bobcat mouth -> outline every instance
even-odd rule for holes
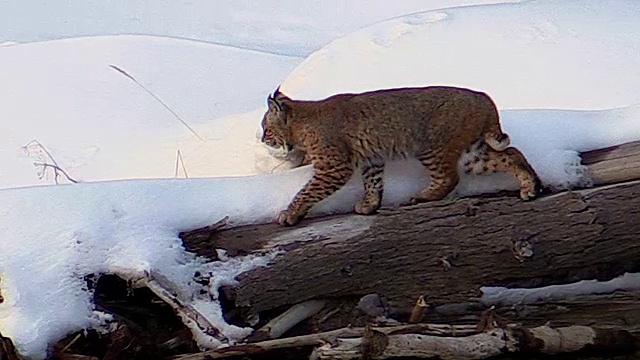
[[[286,142],[280,142],[273,138],[271,139],[266,139],[262,142],[270,148],[275,150],[271,152],[274,156],[283,158],[288,156],[294,149],[293,145]]]
[[[272,139],[268,139],[268,140],[263,141],[266,145],[272,148],[277,149],[281,149],[284,151],[289,152],[293,150],[293,146],[292,145],[285,142],[281,143],[277,141]]]

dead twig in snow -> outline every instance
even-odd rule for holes
[[[174,177],[177,178],[178,176],[179,165],[182,165],[183,175],[184,173],[185,178],[189,178],[187,172],[183,157],[182,156],[181,152],[178,148],[177,153],[176,160]]]
[[[164,102],[146,87],[139,82],[131,75],[124,70],[119,67],[115,65],[110,65],[108,66],[120,73],[132,81],[140,87],[157,101],[175,117],[179,121],[195,136],[202,141],[204,140],[192,127],[187,124],[187,122],[174,111]]]
[[[51,153],[44,145],[35,139],[22,146],[23,150],[27,156],[35,156],[37,160],[32,163],[37,168],[42,168],[38,173],[38,178],[42,180],[47,175],[47,169],[53,169],[55,183],[59,184],[58,180],[61,174],[70,182],[74,183],[78,183],[78,181],[74,179],[60,166]]]

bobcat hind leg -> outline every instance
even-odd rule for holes
[[[441,200],[451,192],[455,188],[459,181],[459,176],[457,170],[457,163],[458,157],[453,154],[441,155],[439,154],[427,153],[417,157],[428,171],[430,178],[430,184],[411,199],[409,204],[415,204],[423,202]]]
[[[499,121],[497,111],[490,119],[486,129],[483,134],[483,138],[487,145],[494,150],[499,151],[505,151],[509,147],[510,143],[510,139],[508,135],[502,131]]]
[[[516,177],[520,184],[520,198],[524,200],[529,200],[535,198],[540,194],[542,186],[539,177],[521,152],[516,147],[509,147],[502,151],[497,151],[486,144],[481,143],[472,145],[473,158],[465,163],[463,167],[465,173],[478,175],[496,172],[504,172],[509,173]]]

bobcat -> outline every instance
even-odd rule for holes
[[[430,184],[411,199],[411,204],[442,199],[454,189],[459,181],[458,163],[464,153],[471,153],[473,159],[464,164],[464,172],[478,174],[498,171],[512,173],[520,181],[520,196],[524,201],[536,197],[540,190],[540,179],[520,151],[510,146],[509,136],[501,131],[496,105],[486,94],[463,88],[440,86],[386,89],[356,94],[340,94],[318,101],[292,100],[277,89],[268,99],[268,108],[262,120],[262,142],[271,147],[303,151],[314,167],[314,176],[295,196],[287,208],[277,216],[279,225],[290,226],[299,222],[314,204],[324,199],[345,185],[356,169],[360,168],[364,183],[365,197],[355,205],[355,213],[371,214],[379,209],[383,192],[382,176],[385,159],[401,157],[416,157],[427,169],[431,178]]]

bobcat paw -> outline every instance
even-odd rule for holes
[[[525,189],[521,189],[520,194],[520,198],[524,201],[528,201],[534,199],[537,195],[537,193],[531,188],[527,188]]]
[[[363,200],[356,204],[354,209],[356,213],[360,214],[365,215],[373,214],[374,213],[379,209],[380,205],[379,203],[373,203]]]
[[[532,181],[526,183],[526,185],[521,187],[520,194],[520,198],[525,201],[531,200],[539,196],[542,192],[542,188],[540,180],[536,178]]]
[[[283,226],[292,226],[298,223],[304,216],[304,214],[298,214],[290,210],[284,210],[279,213],[279,214],[277,218],[278,225],[279,224]]]

